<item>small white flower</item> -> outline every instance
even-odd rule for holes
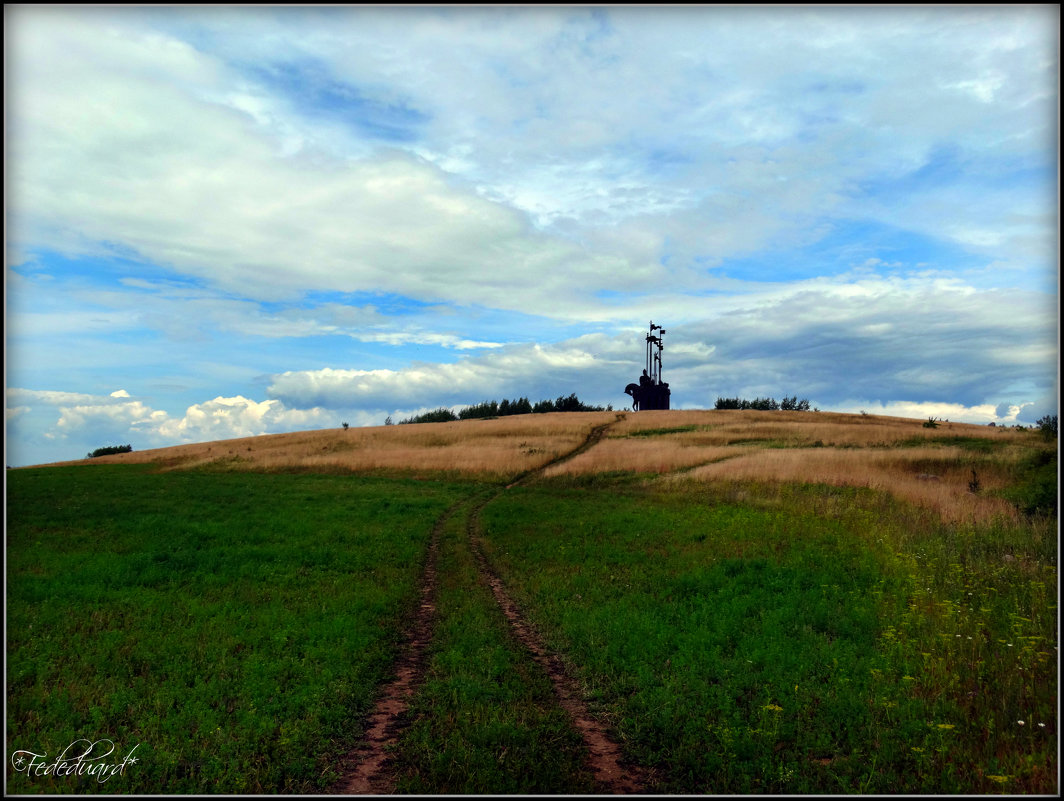
[[[1039,727],[1044,728],[1046,724],[1043,722],[1038,723]]]
[[[1025,725],[1025,721],[1021,720],[1018,720],[1017,723],[1021,726]]]

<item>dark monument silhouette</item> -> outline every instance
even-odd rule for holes
[[[670,393],[669,384],[661,381],[661,366],[662,336],[666,333],[664,329],[650,321],[650,332],[646,337],[646,366],[638,382],[628,384],[624,391],[633,398],[633,410],[668,410],[670,406]],[[655,331],[659,332],[657,336],[653,335]]]

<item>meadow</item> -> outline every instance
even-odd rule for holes
[[[390,674],[418,596],[429,537],[439,537],[435,618],[422,674],[389,758],[390,791],[402,793],[595,792],[586,752],[550,685],[491,596],[478,552],[578,687],[588,709],[648,778],[647,790],[682,794],[833,793],[1057,793],[1057,445],[1033,431],[860,415],[722,410],[624,413],[567,413],[276,435],[103,456],[89,461],[8,471],[7,614],[7,750],[54,754],[78,738],[108,738],[140,758],[103,784],[85,776],[27,775],[8,765],[8,792],[322,792],[336,787],[343,755],[360,742],[378,689]]]
[[[135,746],[137,762],[105,782],[56,774],[27,776],[8,767],[9,792],[313,792],[373,702],[375,689],[389,669],[400,625],[414,598],[425,544],[435,519],[463,490],[448,484],[306,474],[297,475],[184,472],[152,473],[142,467],[96,466],[14,471],[8,478],[7,600],[7,749],[46,754],[48,763],[78,738],[112,740],[122,756]]]

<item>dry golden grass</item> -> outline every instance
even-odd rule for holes
[[[836,447],[888,447],[907,440],[920,439],[934,440],[956,436],[987,438],[997,441],[1023,441],[1026,435],[1009,429],[960,423],[940,423],[938,428],[923,428],[923,421],[906,418],[821,412],[756,411],[748,410],[713,410],[709,411],[647,411],[631,414],[623,421],[611,427],[610,436],[625,437],[641,431],[695,426],[697,430],[668,435],[688,444],[711,445],[727,445],[756,441],[774,442],[782,445],[797,446],[818,444]]]
[[[668,437],[642,438],[607,438],[594,447],[571,459],[549,467],[544,472],[544,476],[573,475],[619,471],[665,473],[687,469],[719,460],[730,459],[756,449],[751,446],[738,446],[732,447],[695,445],[684,441],[682,435],[672,435]]]
[[[575,458],[548,468],[544,475],[576,475],[612,471],[663,473],[683,472],[686,478],[702,481],[730,480],[818,483],[886,490],[902,500],[935,510],[945,520],[985,520],[1016,515],[1012,505],[988,494],[1006,485],[1006,465],[1022,452],[1022,443],[1031,443],[1029,432],[959,423],[940,423],[938,428],[924,428],[922,420],[828,413],[732,410],[706,411],[654,411],[631,414],[611,427],[606,440]],[[1004,445],[993,458],[950,444],[957,438],[988,439]],[[981,492],[970,493],[971,469],[976,469]]]
[[[692,480],[713,481],[722,479],[814,483],[862,487],[888,492],[901,500],[935,510],[942,519],[950,522],[991,520],[998,517],[1015,518],[1015,509],[1003,499],[989,496],[986,491],[1001,488],[1006,481],[1000,464],[981,459],[976,469],[981,488],[979,494],[968,491],[973,461],[970,453],[954,448],[926,448],[879,450],[815,448],[761,450],[740,455],[734,459],[698,467],[689,473]]]
[[[250,470],[294,468],[353,471],[449,472],[466,475],[509,476],[538,467],[578,446],[595,426],[615,419],[613,413],[550,413],[493,419],[310,431],[268,435],[177,446],[93,458],[92,463],[152,463],[166,469],[184,469],[208,466]]]
[[[426,473],[438,472],[498,479],[539,468],[576,448],[597,425],[609,424],[605,437],[589,450],[545,469],[545,477],[619,471],[681,475],[699,481],[735,480],[822,483],[884,490],[908,502],[934,509],[946,520],[982,520],[1014,514],[1009,504],[988,495],[1006,483],[1008,465],[1031,445],[1030,432],[958,423],[941,423],[938,428],[925,428],[921,420],[850,414],[743,410],[667,411],[535,414],[491,419],[313,431],[259,436],[96,457],[92,463],[153,463],[166,470],[209,466],[222,469],[268,470],[298,468],[329,471]],[[958,438],[991,440],[997,444],[992,455],[959,446]],[[976,469],[982,492],[970,493],[971,469]]]

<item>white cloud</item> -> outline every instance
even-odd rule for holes
[[[369,407],[386,409],[475,403],[485,399],[524,396],[536,401],[558,392],[585,396],[590,388],[601,394],[605,376],[615,376],[613,383],[620,380],[621,373],[630,362],[622,357],[618,341],[601,335],[589,335],[553,345],[526,344],[510,345],[480,355],[445,364],[417,364],[403,369],[353,370],[327,368],[309,371],[290,371],[274,376],[266,394],[296,408],[312,405],[330,408]]]
[[[712,316],[666,323],[665,372],[677,402],[711,407],[716,397],[801,394],[826,406],[853,397],[917,397],[932,403],[959,402],[972,408],[999,397],[1028,375],[1051,383],[1056,368],[1051,313],[1035,292],[977,292],[953,281],[902,279],[864,279],[852,284],[835,285],[821,281],[733,298],[715,299]],[[446,364],[418,364],[398,369],[288,371],[274,376],[266,394],[293,406],[318,405],[337,408],[364,404],[379,408],[427,406],[476,402],[484,397],[553,396],[558,390],[573,391],[589,402],[623,404],[622,386],[639,374],[643,361],[642,330],[624,334],[588,336],[549,345],[515,344]]]
[[[29,412],[31,407],[25,406],[9,407],[11,406],[5,408],[6,418],[8,421],[13,420]]]
[[[15,30],[20,79],[10,105],[11,190],[21,199],[10,228],[13,238],[82,253],[108,241],[247,297],[280,298],[308,290],[372,290],[563,316],[579,312],[605,276],[623,290],[662,273],[659,260],[670,253],[672,280],[691,281],[685,271],[696,256],[714,260],[813,241],[827,231],[820,221],[853,201],[856,182],[918,167],[942,138],[961,140],[964,148],[1026,159],[1032,142],[986,135],[995,131],[1052,125],[1029,110],[1011,125],[1040,75],[1043,15],[890,9],[887,25],[832,10],[783,14],[776,25],[738,8],[423,12],[346,9],[330,15],[273,13],[224,15],[184,12],[211,33],[209,46],[194,47],[167,30],[167,15],[128,15],[115,10],[20,12]],[[338,138],[337,121],[242,68],[241,57],[264,68],[315,64],[303,80],[343,86],[386,109],[411,108],[423,118],[413,143],[394,142],[390,154],[358,139],[356,124]],[[990,197],[971,226],[972,194],[966,186],[964,201],[947,187],[900,208],[863,209],[940,234],[954,230],[960,244],[1011,253],[1025,239]],[[977,81],[995,87],[993,105],[917,78],[930,72],[946,87]],[[996,48],[990,67],[981,47],[1003,31],[1033,46]],[[472,165],[457,183],[441,165],[456,171],[453,152]],[[413,154],[443,153],[435,166]],[[532,217],[565,237],[536,231]]]
[[[389,410],[576,392],[589,403],[625,403],[621,389],[642,366],[641,320],[667,325],[666,374],[678,405],[711,405],[715,395],[801,393],[824,405],[853,398],[1017,407],[1022,418],[1042,408],[1056,371],[1056,130],[1059,10],[1051,7],[759,8],[102,8],[16,6],[5,14],[11,80],[7,100],[10,359],[19,386],[59,388],[7,393],[11,430],[138,432],[146,438],[199,438],[322,422],[341,409],[352,423]],[[439,347],[453,351],[449,364],[419,363]],[[154,396],[153,384],[196,394]],[[255,376],[274,376],[265,401]],[[572,340],[578,330],[608,332]]]
[[[160,413],[149,421],[133,426],[139,431],[157,440],[171,442],[194,442],[252,436],[283,431],[319,428],[334,424],[335,415],[320,409],[288,409],[278,400],[255,401],[241,396],[221,397],[189,407],[182,418],[169,418]]]
[[[444,299],[513,309],[519,296],[523,307],[558,308],[558,296],[589,288],[619,262],[534,232],[523,215],[451,183],[439,169],[396,151],[378,154],[373,161],[302,152],[290,157],[277,156],[269,130],[260,130],[251,118],[203,99],[237,77],[218,61],[172,39],[124,27],[121,38],[99,17],[79,18],[75,24],[59,15],[28,16],[19,27],[20,48],[28,62],[10,111],[13,120],[11,188],[21,201],[12,229],[13,238],[71,252],[99,251],[98,242],[118,242],[153,263],[168,265],[245,296],[263,298],[295,297],[306,290],[399,292],[419,299]]]
[[[970,407],[954,403],[907,401],[902,400],[861,402],[849,400],[836,405],[832,410],[847,413],[861,413],[919,419],[927,419],[934,418],[938,421],[945,421],[963,423],[1006,425],[1025,425],[1017,418],[1023,407],[1005,405],[1006,409],[989,404],[981,404]]]
[[[12,387],[6,390],[7,403],[43,404],[50,406],[56,406],[101,403],[108,403],[108,397],[82,393],[48,390],[34,390]]]

